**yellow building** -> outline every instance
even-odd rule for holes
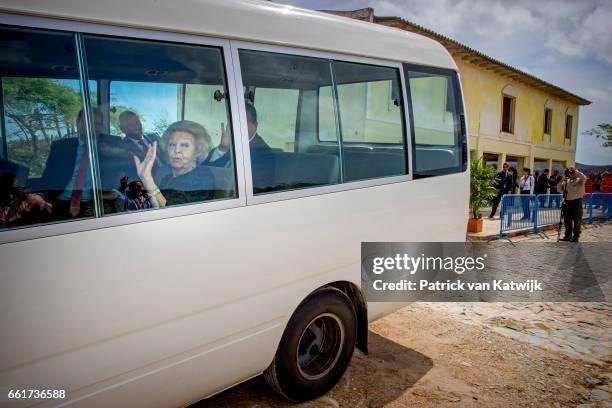
[[[520,170],[525,167],[541,171],[546,167],[551,171],[575,164],[576,143],[580,105],[589,105],[591,102],[558,87],[483,54],[456,41],[413,23],[397,17],[376,17],[372,8],[351,11],[328,11],[336,14],[411,31],[434,39],[447,48],[459,68],[465,102],[470,140],[471,158],[484,157],[486,162],[500,168],[504,161]]]

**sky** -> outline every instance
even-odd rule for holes
[[[511,1],[489,0],[275,0],[275,2],[313,9],[352,10],[371,6],[377,16],[398,16],[445,35],[486,54],[591,101],[592,105],[580,107],[576,161],[585,164],[612,164],[612,148],[601,148],[601,140],[581,133],[603,122],[612,123],[612,0],[515,0]]]

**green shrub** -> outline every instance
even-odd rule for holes
[[[483,158],[472,161],[470,168],[470,209],[473,218],[480,218],[480,209],[488,205],[490,201],[497,193],[497,191],[493,185],[496,170],[493,168],[484,164]]]

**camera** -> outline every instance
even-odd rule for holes
[[[565,177],[569,178],[576,172],[572,169],[568,168],[564,170]]]

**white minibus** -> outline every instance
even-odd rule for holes
[[[289,400],[302,401],[327,393],[343,374],[356,347],[367,353],[368,323],[398,308],[398,303],[366,303],[360,288],[361,241],[464,241],[468,201],[468,151],[464,109],[457,67],[446,49],[433,40],[401,30],[264,1],[158,0],[0,0],[0,391],[0,400],[21,406],[128,407],[186,406],[262,373],[270,386]]]

